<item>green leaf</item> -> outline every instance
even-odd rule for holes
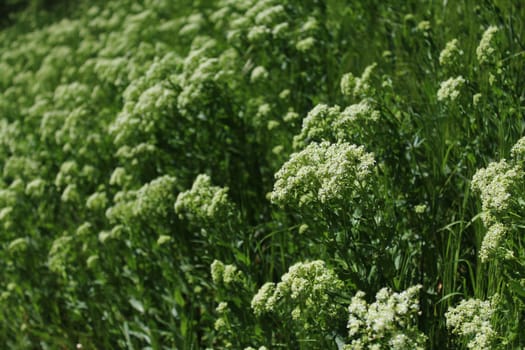
[[[134,298],[130,298],[132,299],[129,299],[129,303],[130,303],[132,307],[138,311],[143,314],[145,310],[143,304],[138,300]]]

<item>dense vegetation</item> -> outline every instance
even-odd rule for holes
[[[424,349],[514,349],[525,347],[525,151],[525,2],[506,0],[463,1],[219,0],[10,1],[1,4],[0,64],[0,341],[8,349]]]

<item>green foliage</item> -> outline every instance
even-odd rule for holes
[[[479,2],[258,0],[29,1],[11,0],[0,4],[0,309],[0,339],[6,348],[21,349],[190,349],[447,348],[524,348],[525,252],[523,241],[525,190],[525,126],[523,122],[525,6],[509,0]]]

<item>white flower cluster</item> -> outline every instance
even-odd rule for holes
[[[55,180],[55,186],[60,189],[64,188],[61,196],[61,200],[66,203],[78,203],[81,198],[81,193],[80,191],[82,182],[92,180],[95,172],[95,170],[92,166],[86,165],[80,169],[75,161],[66,161],[60,166],[60,170],[57,174]]]
[[[267,70],[262,66],[258,66],[254,68],[251,73],[250,80],[253,83],[261,81],[267,79],[269,74]]]
[[[176,213],[192,222],[196,223],[220,221],[223,221],[231,217],[234,212],[235,207],[228,197],[228,188],[224,188],[216,186],[212,186],[210,176],[203,174],[197,176],[190,190],[178,194],[174,207]]]
[[[208,57],[214,54],[215,41],[211,40],[207,43],[201,43],[202,47],[193,50],[185,60],[183,73],[178,78],[178,84],[183,88],[177,98],[177,107],[185,114],[193,108],[200,108],[199,105],[215,97],[210,95],[208,89],[212,87],[228,73],[222,69],[219,58],[215,57]]]
[[[377,65],[378,64],[374,63],[365,68],[360,78],[356,78],[352,73],[347,73],[342,76],[340,84],[341,91],[343,95],[352,97],[356,98],[359,97],[363,98],[368,97],[372,90],[371,84],[370,80],[373,72]]]
[[[137,198],[137,191],[131,190],[129,191],[120,191],[115,194],[113,200],[114,204],[106,210],[105,215],[110,223],[119,223],[117,222],[131,223],[131,222],[135,216],[134,212],[135,202]]]
[[[37,162],[27,157],[23,157],[11,156],[5,162],[3,168],[3,174],[4,178],[30,178],[34,177],[38,174],[40,166]]]
[[[335,131],[337,141],[338,140],[347,140],[351,139],[352,132],[357,128],[363,127],[366,128],[370,128],[372,123],[378,121],[380,116],[379,111],[373,109],[373,108],[369,100],[363,100],[360,102],[346,107],[339,117],[333,122],[332,127]]]
[[[110,177],[109,183],[111,185],[123,187],[128,184],[131,180],[131,176],[127,174],[125,169],[122,167],[116,167],[113,171]]]
[[[107,209],[106,208],[108,203],[108,200],[105,192],[96,192],[91,195],[91,197],[90,195],[86,201],[86,208],[87,208],[94,211]]]
[[[482,243],[479,253],[479,256],[482,262],[486,262],[492,257],[498,254],[501,242],[505,237],[508,230],[503,224],[498,222],[489,227],[487,232],[484,237]]]
[[[498,30],[497,26],[489,26],[485,31],[482,36],[482,38],[477,48],[476,47],[476,52],[477,58],[480,64],[488,63],[493,61],[493,57],[496,50],[493,45],[494,37]]]
[[[128,67],[130,63],[129,60],[123,57],[116,57],[114,58],[100,58],[95,61],[93,69],[97,77],[101,81],[117,86],[125,86],[128,82]]]
[[[236,284],[244,282],[244,275],[238,269],[235,265],[231,264],[225,264],[219,260],[214,260],[211,265],[210,268],[212,279],[214,284],[218,286],[225,286],[230,287]]]
[[[487,212],[501,212],[508,208],[512,199],[511,188],[523,175],[518,166],[513,166],[504,159],[498,162],[492,162],[487,167],[478,170],[473,177],[472,182],[472,188],[480,192],[483,210]]]
[[[154,180],[146,184],[136,192],[136,200],[134,204],[133,211],[134,215],[151,220],[151,218],[166,218],[171,211],[172,206],[175,200],[176,180],[173,176],[165,175]]]
[[[472,103],[474,107],[480,106],[479,105],[482,100],[483,96],[481,93],[477,93],[473,95],[472,99]]]
[[[296,44],[296,49],[300,52],[305,53],[310,50],[314,47],[316,42],[314,37],[308,37],[298,41]]]
[[[465,79],[461,76],[457,76],[459,77],[449,79],[445,81],[441,82],[440,87],[437,93],[437,97],[438,101],[452,102],[456,100],[460,94],[460,90],[465,83]]]
[[[518,162],[522,162],[525,161],[525,137],[521,137],[515,144],[512,148],[511,151],[511,155],[514,160]]]
[[[364,298],[365,294],[361,292],[357,292],[351,301],[349,308],[349,319],[348,323],[349,335],[352,340],[349,344],[345,345],[344,349],[423,349],[426,341],[426,336],[417,329],[417,319],[419,311],[418,293],[422,286],[418,285],[409,288],[401,293],[394,293],[387,288],[381,289],[376,295],[376,302],[369,305]]]
[[[447,43],[445,47],[441,52],[439,58],[439,62],[441,66],[450,66],[457,63],[459,57],[463,55],[463,51],[459,48],[459,42],[456,38]]]
[[[55,185],[58,187],[62,187],[73,183],[78,178],[79,174],[78,164],[74,161],[66,161],[60,165],[60,169],[55,179]]]
[[[515,215],[508,215],[509,212],[518,213],[522,211],[523,205],[523,189],[525,178],[523,168],[523,157],[525,150],[525,138],[521,138],[512,148],[511,153],[512,157],[510,161],[503,159],[498,162],[492,162],[485,168],[479,169],[472,178],[471,187],[480,193],[482,208],[481,218],[484,224],[488,229],[481,246],[479,256],[482,262],[487,262],[493,258],[498,259],[513,255],[512,251],[508,249],[509,245],[507,241],[512,240]]]
[[[462,300],[456,307],[451,307],[445,314],[447,326],[453,333],[468,339],[467,347],[470,349],[483,350],[489,350],[493,348],[497,335],[491,324],[491,319],[496,308],[497,296],[494,296],[489,300],[484,301],[477,299]]]
[[[65,235],[61,236],[54,240],[49,251],[47,264],[49,269],[54,272],[57,273],[65,274],[66,272],[68,258],[71,247],[72,241],[72,237]]]
[[[332,270],[326,267],[324,261],[316,261],[295,263],[282,277],[279,283],[267,283],[262,286],[252,300],[251,307],[256,315],[271,313],[295,322],[301,328],[307,329],[316,325],[322,329],[327,329],[336,319],[340,318],[344,309],[341,304],[335,302],[333,297],[340,294],[344,287],[343,283]]]
[[[350,200],[367,189],[372,185],[372,174],[375,162],[373,154],[366,152],[362,146],[358,146],[347,143],[340,143],[332,144],[327,142],[309,144],[306,148],[299,152],[292,154],[288,160],[275,175],[276,181],[270,197],[273,203],[283,205],[288,203],[300,206],[314,202],[326,203],[337,200]]]
[[[342,111],[338,105],[331,107],[325,104],[318,104],[311,110],[303,120],[302,128],[300,133],[294,137],[294,148],[299,149],[311,142],[332,141],[345,141],[352,142],[354,137],[359,134],[373,129],[373,124],[379,120],[380,115],[379,111],[375,110],[370,101],[365,99],[355,104],[350,105]]]
[[[25,251],[27,248],[29,243],[29,239],[26,237],[19,237],[10,242],[8,246],[8,251],[12,253],[21,252]]]
[[[260,315],[268,311],[274,310],[276,304],[275,291],[275,283],[267,282],[257,292],[252,299],[251,303],[251,307],[256,315]]]
[[[333,122],[340,116],[341,111],[339,106],[330,107],[325,104],[318,104],[311,110],[303,120],[302,128],[300,134],[294,137],[294,146],[296,149],[302,147],[310,142],[315,141],[319,142],[320,141],[330,140],[330,136],[332,129]]]
[[[175,65],[179,62],[177,57],[172,54],[166,54],[165,56],[152,63],[142,77],[133,81],[124,92],[124,104],[121,111],[114,120],[109,127],[110,134],[114,137],[114,143],[119,146],[126,145],[134,145],[147,139],[145,135],[153,134],[157,131],[165,128],[167,116],[172,114],[177,104],[177,97],[166,78],[169,71],[174,69]]]
[[[46,186],[46,182],[40,178],[36,178],[28,183],[26,186],[25,193],[29,196],[33,198],[41,198],[43,195],[45,191]]]
[[[205,24],[205,20],[203,15],[200,13],[196,13],[189,15],[186,22],[179,31],[179,35],[189,37],[196,35],[199,31]]]

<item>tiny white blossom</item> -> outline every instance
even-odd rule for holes
[[[266,69],[262,66],[258,66],[254,68],[251,73],[250,80],[252,83],[255,82],[267,79],[269,74],[268,73]]]
[[[470,349],[488,350],[492,349],[497,336],[497,334],[492,327],[490,322],[496,308],[497,296],[494,296],[489,300],[484,301],[477,299],[462,300],[456,307],[452,307],[445,313],[447,327],[451,329],[453,333],[465,337],[470,340],[466,346]]]
[[[519,168],[520,167],[510,165],[505,159],[498,162],[492,162],[487,167],[477,171],[472,180],[472,188],[480,192],[483,210],[499,212],[504,210],[509,206],[512,199],[511,193],[511,189],[520,178],[522,173]]]
[[[452,102],[458,98],[460,90],[465,83],[465,79],[461,76],[455,78],[451,78],[445,81],[441,82],[440,87],[437,94],[438,101],[445,101]]]
[[[271,197],[272,202],[279,204],[294,203],[300,206],[308,203],[317,201],[324,203],[343,198],[348,200],[371,184],[370,180],[375,162],[373,155],[366,152],[362,146],[357,146],[346,143],[331,144],[327,141],[319,144],[313,142],[300,152],[292,154],[289,161],[275,174],[276,180]]]
[[[498,30],[497,26],[489,26],[485,31],[482,36],[482,38],[477,48],[476,49],[476,53],[479,63],[482,64],[490,62],[493,60],[493,56],[496,51],[495,47],[493,45],[494,37]]]
[[[445,66],[447,66],[456,63],[459,57],[463,55],[463,51],[459,48],[459,42],[457,39],[453,39],[447,43],[445,47],[441,52],[439,57],[439,61],[440,65]]]
[[[479,253],[480,258],[484,263],[491,257],[496,254],[501,242],[504,238],[508,229],[501,223],[497,223],[489,227],[489,228],[483,239],[481,247]]]

